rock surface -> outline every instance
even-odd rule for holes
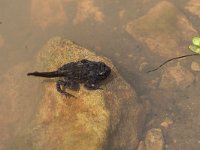
[[[32,64],[23,62],[25,63],[21,64],[18,64],[15,66],[11,68],[1,76],[0,77],[0,92],[1,90],[0,99],[0,134],[1,132],[0,141],[0,150],[15,149],[15,136],[25,128],[26,128],[30,121],[31,121],[33,113],[35,110],[35,103],[37,103],[38,87],[35,83],[36,79],[35,81],[30,81],[27,77],[26,79],[26,74],[30,66],[32,69]]]
[[[55,26],[62,25],[67,21],[68,17],[65,12],[65,6],[66,6],[64,0],[57,1],[51,0],[42,1],[38,0],[31,0],[31,19],[33,23],[37,25],[43,29],[45,29],[50,26],[54,25]]]
[[[103,13],[100,9],[100,8],[95,5],[95,1],[91,0],[81,0],[83,1],[79,1],[77,8],[77,12],[76,16],[73,21],[74,24],[78,24],[84,21],[89,18],[91,18],[98,22],[102,23],[103,21],[104,23],[104,17],[105,17]]]
[[[146,135],[144,143],[142,140],[139,145],[138,150],[163,150],[164,148],[164,140],[161,129],[153,128],[149,130]]]
[[[69,0],[61,0],[57,1],[51,0],[42,1],[38,0],[31,0],[31,17],[32,23],[33,23],[37,26],[43,29],[43,30],[53,26],[55,26],[59,27],[66,24],[71,22],[75,25],[79,24],[91,19],[92,20],[99,23],[103,23],[105,18],[104,14],[101,9],[97,6],[95,1],[91,0],[81,0],[77,1]],[[70,9],[69,8],[73,9],[75,14],[74,18],[69,15],[72,14]]]
[[[171,118],[166,117],[162,123],[160,125],[166,129],[170,127],[173,123],[173,120],[169,119]]]
[[[192,25],[187,19],[171,2],[167,1],[161,1],[152,8],[143,16],[136,20],[134,20],[128,23],[126,29],[127,32],[142,43],[144,43],[149,47],[151,51],[163,57],[171,58],[179,55],[183,55],[183,53],[187,52],[187,50],[185,44],[186,43],[195,35],[197,35],[197,31],[194,29]]]
[[[180,65],[180,63],[179,63],[175,66],[166,68],[163,73],[161,79],[160,84],[160,88],[167,89],[174,89],[172,88],[184,89],[190,85],[192,84],[195,79],[195,77],[191,72]]]
[[[145,140],[145,142],[146,150],[163,150],[164,146],[164,140],[161,129],[153,128],[154,129],[150,129],[147,133]]]
[[[185,7],[185,8],[193,14],[198,16],[200,19],[200,5],[199,1],[195,0],[190,0]]]
[[[48,71],[53,70],[66,63],[79,60],[84,58],[86,59],[98,61],[103,61],[112,68],[112,74],[102,87],[103,90],[88,91],[82,87],[79,92],[69,91],[78,98],[76,99],[67,99],[56,91],[55,82],[49,82],[43,81],[41,89],[39,89],[41,94],[37,102],[36,111],[32,120],[24,129],[17,132],[13,139],[11,146],[14,149],[53,150],[78,150],[82,149],[93,150],[100,150],[104,149],[113,150],[123,149],[127,150],[131,150],[137,147],[138,141],[138,136],[142,129],[145,118],[145,108],[142,103],[138,103],[138,99],[135,92],[132,88],[118,73],[116,69],[110,61],[106,58],[97,56],[96,54],[73,43],[58,37],[50,40],[46,46],[41,50],[37,59],[37,63],[42,65],[37,66],[37,71]],[[38,78],[29,78],[29,80],[38,81]]]
[[[200,70],[200,66],[198,62],[193,61],[191,65],[192,72],[193,71],[199,72]]]

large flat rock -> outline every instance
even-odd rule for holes
[[[160,56],[169,58],[185,54],[188,50],[188,44],[193,36],[197,35],[197,32],[189,21],[171,2],[167,1],[162,1],[158,3],[153,7],[143,16],[139,18],[128,23],[126,27],[126,31],[133,37],[143,43],[147,45],[153,53],[160,55]]]

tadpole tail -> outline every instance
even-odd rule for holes
[[[189,54],[177,57],[169,59],[164,62],[159,66],[154,69],[147,71],[147,73],[149,73],[155,71],[159,69],[167,63],[171,61],[176,59],[180,59],[186,57],[195,56],[196,55],[200,55],[199,53],[195,53],[193,54]]]
[[[49,78],[60,77],[65,76],[57,71],[53,71],[51,72],[37,72],[27,73],[27,76],[33,76],[44,77]]]

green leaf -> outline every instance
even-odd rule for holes
[[[200,37],[193,37],[192,40],[193,45],[200,47]]]
[[[196,53],[200,54],[200,47],[199,47],[195,45],[190,45],[189,48],[190,50]]]

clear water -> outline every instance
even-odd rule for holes
[[[124,29],[128,22],[142,16],[153,6],[160,0],[134,0],[96,1],[92,4],[88,4],[83,12],[79,12],[79,1],[65,0],[48,0],[44,2],[39,0],[16,1],[12,0],[9,1],[1,0],[0,4],[0,83],[2,91],[8,90],[12,90],[12,85],[7,85],[6,82],[9,78],[2,77],[8,74],[13,69],[22,69],[17,64],[25,63],[34,59],[39,49],[51,38],[55,36],[61,36],[71,40],[85,47],[93,50],[99,54],[110,58],[127,81],[134,87],[141,98],[147,97],[152,105],[152,112],[149,116],[149,122],[154,121],[146,128],[154,127],[158,127],[160,122],[167,116],[174,120],[173,128],[166,131],[165,137],[167,148],[176,150],[181,149],[198,149],[200,146],[199,130],[200,119],[191,118],[192,114],[198,115],[200,112],[197,106],[200,106],[198,101],[199,97],[198,90],[199,85],[198,82],[190,86],[188,90],[184,91],[165,91],[157,89],[153,90],[150,87],[150,82],[160,76],[160,71],[156,72],[150,75],[143,72],[138,72],[138,66],[143,57],[151,64],[145,69],[151,69],[165,60],[156,56],[152,58],[149,56],[148,47],[130,36]],[[22,117],[18,116],[23,112],[19,111],[27,104],[26,98],[37,93],[25,94],[19,95],[20,105],[14,102],[10,103],[13,95],[6,95],[8,92],[1,92],[0,95],[0,132],[3,136],[0,139],[0,150],[6,148],[3,146],[12,141],[12,132],[25,126],[30,121],[37,102],[30,103],[30,108],[24,108],[28,112]],[[184,10],[187,0],[170,0],[178,9],[191,21],[195,28],[199,31],[200,22],[198,18]],[[186,59],[185,66],[193,60],[199,59],[195,57]],[[20,86],[13,85],[13,90],[20,88],[23,92],[22,81]],[[186,106],[191,107],[191,111],[185,111]],[[35,89],[33,81],[30,81],[30,87],[32,84]],[[165,97],[164,94],[171,95]],[[162,98],[162,102],[157,100]],[[182,103],[180,99],[185,102],[187,103]],[[25,72],[28,70],[22,70]]]

